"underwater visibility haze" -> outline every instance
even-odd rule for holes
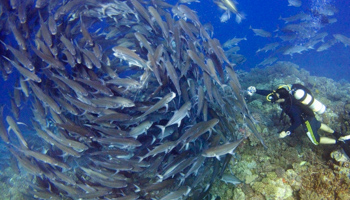
[[[271,99],[252,94],[247,88],[251,86],[259,90],[275,90],[282,85],[300,84],[308,88],[310,95],[325,105],[325,112],[315,113],[316,119],[344,136],[350,135],[350,2],[330,0],[235,1],[231,0],[53,0],[2,0],[0,4],[0,67],[1,71],[0,126],[0,199],[7,199],[201,199],[343,199],[350,199],[350,159],[346,148],[339,143],[314,145],[300,126],[285,138],[279,138],[279,133],[290,126],[290,120]],[[335,137],[334,135],[319,131],[320,136]]]

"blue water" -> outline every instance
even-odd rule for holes
[[[306,13],[310,13],[312,9],[325,5],[330,5],[335,7],[338,11],[334,16],[338,21],[321,29],[310,29],[310,31],[317,32],[327,32],[328,36],[324,39],[327,41],[333,38],[332,34],[341,34],[350,37],[350,1],[344,1],[326,0],[322,1],[318,0],[303,1],[302,6],[298,8],[288,6],[288,0],[261,1],[251,0],[239,0],[237,7],[239,11],[245,14],[246,18],[239,24],[235,21],[235,15],[232,14],[231,19],[224,23],[220,22],[220,18],[224,11],[219,8],[212,0],[203,0],[199,3],[186,4],[197,13],[202,24],[211,23],[214,29],[214,38],[217,38],[222,44],[233,37],[246,37],[248,40],[239,42],[240,50],[238,53],[246,57],[246,61],[237,65],[236,69],[240,69],[248,71],[275,52],[259,53],[255,53],[258,49],[263,47],[269,43],[282,41],[278,38],[274,37],[277,33],[272,31],[285,26],[284,21],[278,19],[281,17],[290,17],[302,11]],[[276,54],[278,61],[290,61],[309,71],[311,75],[331,78],[337,80],[343,79],[350,82],[350,56],[349,47],[345,47],[343,43],[337,43],[326,51],[318,52],[314,50],[310,50],[301,54],[294,54],[292,57],[288,55]],[[9,74],[8,81],[0,80],[0,91],[2,95],[0,98],[0,105],[6,105],[4,112],[4,116],[11,115],[10,101],[10,97],[13,93],[14,80],[18,79],[18,73]],[[31,110],[29,102],[22,102],[21,109],[19,121],[30,125]],[[0,143],[0,156],[4,162],[0,165],[0,169],[5,167],[1,165],[8,164],[9,155],[8,151],[4,147],[2,140]],[[273,37],[269,38],[265,38],[254,35],[253,31],[249,28],[250,26],[257,29],[263,29],[272,33]],[[21,126],[25,138],[36,139],[33,133],[29,132],[30,127],[26,128]],[[167,3],[176,4],[178,0],[168,0]],[[14,135],[10,133],[13,142]],[[27,142],[34,143],[32,140]],[[297,43],[290,45],[299,45]],[[319,43],[316,48],[321,45]]]
[[[278,28],[285,26],[284,21],[277,19],[280,17],[288,17],[296,14],[302,11],[308,13],[317,6],[322,5],[333,5],[338,11],[333,17],[337,18],[337,23],[329,24],[318,32],[328,32],[328,36],[324,40],[334,39],[332,35],[338,33],[350,37],[350,1],[320,0],[314,0],[302,1],[302,7],[290,7],[287,0],[276,1],[266,1],[244,0],[238,1],[237,9],[245,14],[246,18],[239,25],[235,21],[235,17],[233,14],[230,20],[224,23],[220,23],[220,17],[224,11],[219,8],[212,0],[201,0],[200,3],[185,4],[196,12],[202,24],[211,23],[214,28],[214,37],[220,40],[222,44],[226,41],[234,37],[245,37],[248,39],[239,43],[240,51],[237,52],[243,55],[248,59],[243,63],[238,65],[237,69],[249,70],[269,56],[272,52],[262,53],[255,53],[258,49],[263,47],[269,43],[282,41],[278,38],[273,37],[269,38],[264,38],[254,35],[253,31],[249,29],[250,26],[272,32]],[[278,55],[279,61],[290,61],[309,71],[311,75],[331,78],[335,80],[343,79],[350,82],[350,47],[346,47],[341,43],[337,43],[326,51],[318,52],[312,50],[291,56],[287,55]],[[0,90],[2,94],[6,94],[12,90],[11,83],[1,81],[1,86]],[[6,99],[1,98],[0,103],[9,105]],[[176,4],[178,0],[168,0],[167,2],[171,4]],[[9,80],[14,80],[14,74],[9,74]]]
[[[235,69],[242,69],[248,71],[269,56],[272,52],[262,53],[264,52],[256,53],[257,49],[264,47],[267,43],[280,42],[281,40],[275,37],[265,38],[254,35],[253,31],[249,29],[250,26],[271,32],[275,35],[273,31],[280,27],[285,26],[284,21],[277,19],[280,17],[288,17],[296,14],[302,11],[310,14],[310,10],[322,5],[333,5],[338,11],[333,17],[337,18],[337,22],[326,26],[326,27],[316,31],[329,33],[325,41],[333,39],[332,34],[342,34],[350,38],[350,1],[321,0],[302,1],[302,7],[290,7],[287,0],[276,1],[267,1],[245,0],[238,1],[237,8],[239,11],[244,13],[246,17],[240,24],[236,23],[234,14],[226,23],[220,23],[220,17],[224,12],[212,0],[201,0],[200,3],[185,4],[196,12],[202,24],[209,23],[213,25],[214,31],[214,37],[220,40],[222,44],[233,37],[245,37],[248,39],[239,43],[240,49],[238,53],[243,55],[248,59],[243,63],[238,65]],[[350,82],[350,47],[346,47],[341,43],[337,43],[326,51],[318,52],[312,50],[291,56],[279,54],[278,61],[290,61],[309,71],[311,75],[331,78],[335,80],[343,79]],[[8,76],[8,81],[1,80],[1,85],[0,90],[1,94],[6,95],[13,92],[13,85],[12,80],[16,80],[17,73],[13,73]],[[0,98],[0,104],[10,105],[10,98]],[[10,107],[6,106],[4,111],[5,116],[10,113]],[[27,113],[27,109],[22,109],[21,114],[24,117]],[[178,0],[171,0],[167,3],[176,4]],[[22,104],[22,108],[27,106]],[[316,48],[320,45],[319,43]]]
[[[302,7],[294,7],[288,6],[288,0],[261,1],[251,0],[238,1],[237,9],[246,14],[246,18],[239,24],[236,23],[234,14],[226,23],[220,23],[220,17],[223,12],[213,1],[209,1],[201,0],[201,3],[195,3],[187,4],[191,9],[196,11],[202,24],[211,23],[214,28],[214,37],[220,40],[222,44],[229,39],[235,37],[247,37],[247,41],[242,41],[239,45],[241,49],[238,53],[243,55],[247,58],[246,62],[238,65],[237,69],[249,70],[268,57],[272,53],[255,53],[258,49],[263,47],[269,43],[282,41],[280,39],[272,37],[277,34],[275,32],[271,38],[264,38],[254,35],[253,31],[249,29],[250,26],[272,32],[278,28],[285,26],[284,21],[278,19],[280,16],[285,18],[296,14],[302,11],[309,14],[311,10],[321,6],[328,5],[335,7],[338,11],[334,16],[330,16],[330,18],[336,17],[337,22],[326,26],[317,32],[327,32],[328,34],[324,41],[333,39],[333,34],[341,34],[350,37],[350,1],[321,0],[302,1]],[[326,51],[318,52],[312,50],[291,56],[287,55],[280,55],[278,61],[290,61],[309,71],[311,75],[331,78],[335,80],[343,79],[350,82],[350,47],[346,47],[341,43],[337,43]],[[318,43],[316,48],[322,44]],[[178,1],[170,1],[175,3]]]

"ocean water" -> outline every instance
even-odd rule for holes
[[[239,44],[240,50],[238,53],[243,55],[247,58],[245,62],[237,65],[236,69],[240,69],[248,71],[252,68],[255,68],[261,62],[272,54],[270,51],[266,53],[262,52],[256,53],[258,49],[263,47],[269,43],[277,42],[281,43],[281,39],[275,37],[277,34],[275,30],[286,25],[283,20],[279,20],[280,17],[289,17],[297,14],[303,12],[310,15],[312,10],[319,7],[329,5],[335,8],[337,12],[332,16],[328,16],[328,18],[337,18],[337,23],[329,24],[322,28],[318,29],[313,29],[314,33],[327,32],[328,34],[325,38],[325,42],[333,39],[333,34],[341,34],[350,37],[350,2],[346,1],[326,0],[316,0],[302,1],[302,5],[299,7],[288,6],[288,0],[278,1],[256,1],[252,0],[238,1],[236,6],[239,11],[245,14],[246,18],[239,24],[235,22],[235,15],[233,14],[227,22],[220,22],[220,18],[224,11],[217,6],[213,1],[202,1],[200,2],[193,2],[190,4],[185,4],[197,13],[202,24],[210,23],[214,29],[214,37],[220,40],[221,44],[234,37],[244,37],[248,38]],[[278,54],[278,61],[290,61],[309,71],[311,75],[330,78],[337,80],[343,79],[350,82],[350,48],[339,42],[327,50],[320,52],[314,51],[319,47],[321,43],[317,44],[315,49],[304,52],[302,54],[286,55]],[[9,74],[9,81],[5,81],[1,80],[1,94],[7,94],[11,91],[15,74]],[[254,35],[253,31],[249,28],[250,26],[254,28],[263,29],[272,33],[273,36],[269,38],[264,38]],[[1,98],[0,103],[9,105],[9,98]],[[175,4],[179,1],[173,0],[168,0],[169,4]],[[303,44],[298,42],[290,45],[294,45]]]
[[[283,20],[279,20],[280,17],[284,18],[292,16],[302,12],[307,14],[311,14],[313,10],[328,6],[334,7],[337,11],[333,16],[328,16],[328,18],[337,18],[337,23],[329,24],[322,28],[309,30],[314,33],[326,32],[329,34],[325,37],[325,41],[333,39],[333,34],[342,34],[350,38],[350,2],[346,1],[326,0],[315,0],[301,1],[302,5],[299,7],[288,6],[288,0],[274,1],[256,1],[252,0],[238,1],[237,10],[246,14],[246,18],[239,25],[235,21],[235,15],[231,15],[231,19],[224,23],[220,22],[220,18],[224,11],[211,1],[202,1],[199,3],[191,3],[189,7],[196,11],[202,23],[211,23],[214,28],[214,37],[220,40],[222,44],[233,37],[246,37],[247,41],[242,41],[239,45],[241,49],[238,53],[243,55],[247,58],[246,62],[237,66],[237,69],[249,70],[253,68],[267,57],[271,55],[271,52],[263,53],[256,53],[257,50],[272,42],[281,42],[281,39],[274,37],[280,33],[274,31],[286,25]],[[315,49],[291,56],[287,55],[278,55],[278,60],[290,61],[309,71],[311,75],[331,78],[335,80],[343,79],[350,82],[350,49],[341,43],[337,43],[327,50],[320,52],[314,51],[322,44],[318,42]],[[253,31],[248,28],[250,27],[258,29],[263,29],[272,33],[272,38],[264,38],[254,35]],[[293,44],[298,45],[304,43],[301,41]]]
[[[324,42],[334,39],[333,34],[340,34],[350,38],[350,2],[330,0],[326,1],[302,1],[302,5],[299,7],[288,6],[288,0],[278,1],[253,1],[255,0],[238,1],[236,7],[245,17],[240,24],[235,21],[235,14],[232,14],[231,19],[225,22],[220,22],[220,18],[224,11],[217,6],[212,0],[201,0],[201,2],[194,2],[186,5],[196,12],[202,24],[211,24],[214,31],[213,38],[217,38],[222,44],[235,37],[240,38],[244,37],[248,40],[244,40],[239,43],[240,50],[237,53],[245,56],[245,61],[236,65],[235,70],[249,71],[254,68],[264,68],[268,66],[258,66],[265,59],[271,56],[276,57],[278,61],[287,61],[295,63],[301,68],[309,71],[312,76],[325,77],[337,81],[341,80],[350,81],[350,53],[349,48],[339,41],[325,51],[317,52],[316,50],[323,42],[317,43],[313,49],[309,49],[300,54],[296,53],[292,55],[283,55],[283,52],[289,47],[305,45],[308,42],[312,41],[316,34],[323,33],[327,33]],[[24,136],[29,144],[31,149],[45,153],[46,150],[52,148],[49,144],[42,145],[42,141],[33,130],[31,126],[31,118],[33,118],[30,103],[26,102],[20,106],[20,117],[17,121]],[[302,39],[296,40],[292,42],[284,42],[277,36],[286,35],[292,35],[295,33],[282,33],[281,29],[288,25],[278,18],[286,18],[297,14],[303,12],[311,17],[314,22],[313,27],[303,27],[307,29],[303,33]],[[0,78],[0,91],[2,95],[0,98],[0,105],[5,105],[3,116],[12,116],[11,107],[11,98],[13,94],[15,82],[19,76],[16,69],[12,69],[17,72],[9,74],[7,82]],[[0,168],[5,169],[10,165],[10,153],[3,142],[0,142],[1,163]],[[325,7],[330,7],[336,11],[334,15],[322,16],[315,14],[315,10]],[[255,52],[260,48],[264,47],[266,44],[276,42],[281,45],[275,50],[266,52]],[[266,37],[255,36],[250,27],[257,29],[262,29],[272,33],[272,37],[264,38]],[[6,43],[11,44],[17,44],[12,36],[6,38]],[[203,150],[201,144],[193,147],[197,153]],[[320,22],[321,18],[324,20],[338,19],[335,23]],[[1,174],[7,177],[3,180],[10,180],[9,173],[5,172]],[[130,70],[124,74],[120,74],[123,78],[131,75]],[[209,163],[214,165],[220,162],[212,158]],[[50,152],[51,156],[61,159],[59,153],[57,154]],[[96,31],[99,27],[90,27],[90,32]],[[176,5],[177,1],[174,0],[169,0],[168,3]],[[153,127],[154,132],[158,134],[160,129]],[[11,132],[12,141],[16,140],[15,135]],[[5,53],[4,48],[1,48],[3,56]],[[206,148],[209,143],[204,142]],[[8,123],[4,120],[6,128]],[[6,35],[1,33],[2,38]],[[190,120],[186,121],[186,123],[190,123]],[[255,145],[260,143],[258,140]],[[38,23],[33,26],[39,26]],[[258,82],[251,84],[260,84]],[[245,88],[242,88],[242,94]],[[17,176],[16,180],[20,180]],[[79,117],[76,117],[77,122]],[[169,8],[167,11],[171,12]]]

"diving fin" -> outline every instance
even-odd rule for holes
[[[344,140],[346,141],[339,142],[339,144],[344,151],[347,155],[349,158],[350,156],[350,140]]]

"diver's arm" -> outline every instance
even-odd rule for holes
[[[285,131],[287,132],[292,132],[298,127],[302,124],[301,112],[300,109],[299,109],[295,106],[291,106],[289,109],[287,108],[289,111],[290,112],[286,113],[290,118],[292,123],[290,127]]]
[[[274,91],[268,90],[258,90],[257,88],[256,93],[260,95],[266,96],[273,92]]]
[[[289,116],[289,117],[292,123],[292,124],[289,128],[284,131],[283,131],[279,134],[279,138],[283,138],[291,134],[296,128],[302,124],[301,112],[299,108],[295,106],[288,106],[284,109],[289,111],[285,113]]]
[[[260,90],[255,88],[255,86],[251,86],[249,87],[248,87],[247,91],[248,95],[252,96],[254,93],[258,93],[257,94],[266,96],[274,91],[266,90]]]

